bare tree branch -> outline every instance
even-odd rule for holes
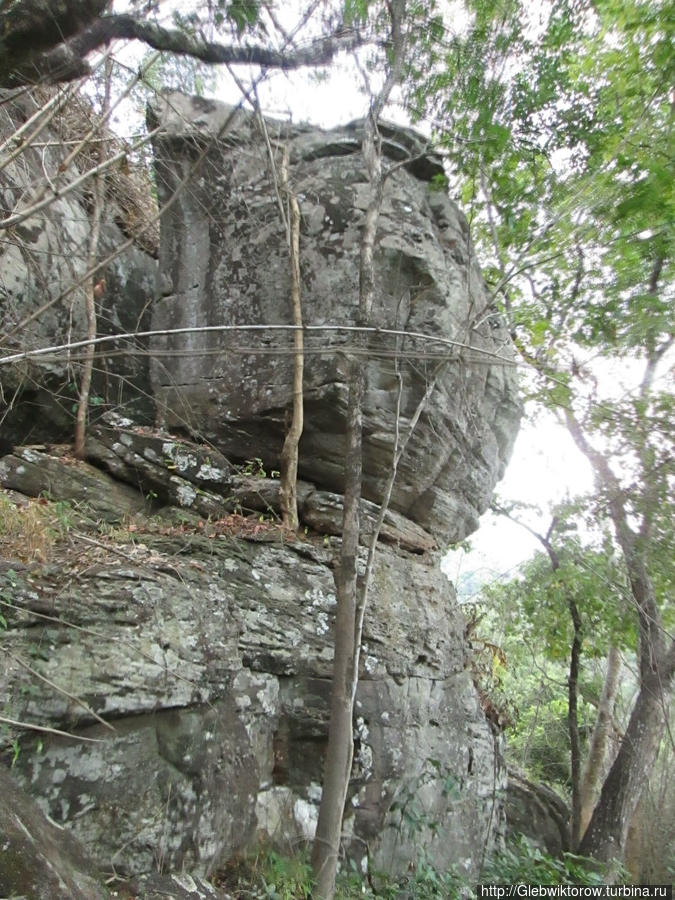
[[[210,64],[250,65],[287,70],[308,66],[328,65],[338,52],[352,49],[364,42],[358,31],[350,28],[340,28],[330,34],[321,36],[303,47],[286,50],[278,50],[258,45],[238,46],[209,41],[177,29],[166,28],[155,22],[144,20],[129,14],[99,16],[103,2],[77,3],[53,0],[33,0],[29,4],[21,3],[17,7],[31,6],[35,17],[27,15],[17,22],[12,19],[11,11],[0,15],[0,64],[0,85],[14,86],[42,81],[63,82],[82,77],[90,72],[85,56],[115,40],[137,40],[157,50],[191,57]],[[44,19],[50,23],[50,28],[44,29],[32,24],[40,8]],[[31,40],[33,26],[36,34],[35,41]],[[77,6],[82,8],[75,14]]]

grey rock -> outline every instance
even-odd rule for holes
[[[334,535],[341,535],[344,503],[341,495],[323,491],[311,491],[300,506],[301,520],[318,532]],[[402,515],[389,510],[385,514],[379,537],[386,542],[397,544],[403,549],[421,553],[437,549],[437,544],[433,537],[421,527]],[[371,538],[379,512],[378,506],[368,501],[361,501],[361,527],[360,539],[363,544]]]
[[[34,497],[41,495],[85,503],[88,514],[108,522],[119,522],[127,515],[162,503],[218,520],[233,512],[259,511],[280,519],[280,479],[232,474],[235,470],[216,450],[141,427],[95,427],[86,444],[87,458],[111,473],[72,458],[32,447],[20,447],[0,460],[0,486]],[[313,485],[300,481],[297,490],[300,521],[320,534],[340,536],[342,527],[343,497],[314,489]],[[436,542],[427,532],[400,514],[387,511],[380,534],[381,540],[421,554],[436,549]],[[369,541],[379,510],[374,504],[362,500],[362,543]]]
[[[169,898],[173,900],[231,900],[229,896],[218,890],[209,883],[198,877],[194,877],[186,873],[167,875],[153,873],[137,880],[130,886],[134,895],[145,900],[165,900]]]
[[[93,427],[86,446],[87,457],[115,476],[168,504],[198,512],[202,515],[218,517],[237,510],[258,510],[278,516],[280,512],[280,479],[257,475],[240,475],[228,460],[213,448],[143,427],[136,427],[128,420],[124,423]],[[342,530],[343,498],[339,495],[317,490],[310,483],[300,480],[297,485],[298,511],[301,522],[320,533],[339,536]],[[388,509],[380,533],[382,539],[415,553],[438,549],[434,538],[413,522]],[[376,505],[367,501],[361,501],[362,525],[361,541],[365,543],[371,536],[379,511]],[[16,487],[25,482],[15,480],[6,485]],[[4,469],[0,461],[0,484]]]
[[[120,522],[127,514],[141,511],[147,506],[142,495],[128,485],[122,484],[87,463],[50,452],[45,448],[17,447],[13,453],[0,458],[0,486],[33,497],[45,496],[55,500],[64,500],[84,503],[88,513],[107,522]]]
[[[109,895],[98,878],[94,864],[87,858],[70,833],[49,821],[33,799],[28,796],[4,768],[0,765],[0,792],[2,799],[0,806],[0,893],[3,897],[22,898],[29,900],[103,900]]]
[[[81,287],[74,287],[86,272],[90,233],[90,183],[85,182],[82,188],[54,199],[48,206],[5,233],[7,239],[0,244],[0,343],[3,355],[83,339],[88,335]],[[72,433],[73,410],[79,382],[77,354],[59,354],[0,368],[0,385],[9,409],[4,411],[1,445],[6,452],[13,444],[61,440]],[[148,329],[155,292],[157,264],[140,239],[117,255],[96,276],[105,278],[105,290],[97,303],[98,334],[104,335]],[[101,404],[126,407],[152,420],[155,406],[148,394],[148,363],[143,340],[107,343],[105,352],[96,362],[91,395]],[[39,139],[48,145],[27,150],[0,169],[0,206],[3,218],[38,197],[47,172],[56,188],[61,188],[80,174],[76,162],[66,176],[58,172],[59,163],[73,147],[59,145],[59,133],[47,125]],[[122,210],[120,184],[127,179],[118,173],[108,195],[98,254],[103,260],[128,240],[117,223],[128,217]],[[45,101],[40,92],[0,92],[0,138],[5,139]],[[85,110],[83,127],[87,132],[92,122]],[[129,349],[135,353],[119,355]],[[61,116],[71,115],[69,108]]]
[[[182,508],[194,510],[205,516],[220,517],[233,507],[227,504],[222,494],[229,494],[233,467],[217,450],[144,428],[131,426],[130,420],[127,426],[95,426],[87,438],[86,451],[87,458],[103,467],[114,476],[140,488],[151,498]]]
[[[299,507],[308,534],[291,541],[268,519],[278,511],[279,481],[261,474],[277,469],[290,402],[292,334],[267,327],[290,321],[288,261],[264,147],[255,118],[214,102],[170,94],[149,113],[162,128],[155,145],[160,202],[168,198],[206,148],[200,171],[163,218],[159,271],[138,246],[108,271],[100,322],[115,332],[133,327],[212,329],[154,339],[151,373],[142,356],[119,365],[114,354],[104,357],[113,386],[122,375],[133,383],[130,394],[98,386],[107,405],[150,394],[142,414],[150,416],[155,399],[166,432],[140,428],[122,416],[93,418],[87,446],[88,463],[72,463],[51,448],[23,447],[0,460],[0,484],[25,493],[86,502],[97,518],[118,523],[145,506],[144,492],[172,509],[124,538],[72,536],[54,565],[31,566],[12,581],[12,602],[0,660],[0,704],[12,719],[57,727],[76,736],[45,735],[38,754],[32,734],[15,729],[2,737],[6,762],[17,738],[16,776],[54,820],[79,839],[102,869],[131,877],[156,870],[191,872],[195,886],[228,860],[265,839],[286,848],[311,839],[316,821],[327,732],[335,595],[334,574],[341,519],[347,374],[356,318],[359,241],[368,188],[359,151],[362,126],[357,122],[331,132],[267,121],[269,133],[289,146],[291,180],[302,210],[302,274],[306,323],[305,428],[300,454]],[[413,131],[381,125],[389,174],[380,221],[372,331],[365,350],[363,534],[372,529],[391,461],[398,405],[402,436],[432,378],[438,382],[405,453],[384,526],[365,625],[345,842],[352,856],[390,872],[405,871],[420,848],[440,867],[455,863],[471,877],[500,829],[505,778],[499,739],[487,721],[471,678],[462,617],[433,548],[472,532],[509,457],[520,413],[510,340],[480,275],[465,219],[444,193],[429,186],[443,166]],[[9,327],[40,305],[37,251],[51,268],[54,297],[80,272],[88,225],[84,197],[73,195],[24,228],[22,241],[4,252],[0,312]],[[70,430],[69,370],[62,359],[46,359],[3,374],[4,396],[18,395],[3,438]],[[80,306],[58,303],[21,331],[21,346],[35,346],[84,333]],[[256,509],[254,540],[218,526],[219,516]],[[0,187],[9,206],[25,187],[18,172],[7,168]],[[102,252],[122,240],[115,223],[105,222]],[[384,334],[390,328],[432,336],[438,343]],[[166,883],[146,881],[147,891],[171,890]]]
[[[402,377],[401,426],[404,431],[439,364],[438,353],[448,360],[403,458],[391,506],[444,542],[459,541],[474,529],[510,454],[520,414],[510,338],[483,282],[464,217],[443,191],[434,191],[427,179],[442,171],[438,159],[423,156],[424,141],[413,133],[387,125],[384,150],[388,164],[410,157],[410,165],[394,168],[386,182],[376,250],[376,291],[371,324],[380,329],[402,329],[431,336],[437,343],[373,332],[367,342],[364,418],[364,498],[376,503],[381,497],[392,457],[398,375]],[[169,427],[189,427],[234,460],[245,459],[254,447],[267,468],[277,468],[291,396],[292,334],[262,328],[290,322],[288,259],[265,147],[254,117],[220,104],[172,93],[149,110],[151,124],[162,128],[154,143],[160,202],[167,200],[194,165],[197,150],[208,149],[191,186],[161,219],[160,277],[173,288],[153,305],[154,328],[236,326],[260,329],[165,336],[154,340],[153,386],[162,419]],[[347,370],[357,313],[360,230],[367,201],[367,184],[359,151],[360,123],[327,132],[267,120],[269,135],[289,146],[291,183],[300,203],[302,218],[301,261],[305,325],[333,329],[305,334],[305,425],[300,454],[300,476],[327,491],[342,492]],[[398,374],[392,355],[401,359]]]
[[[0,665],[0,701],[10,718],[49,724],[78,735],[80,740],[44,735],[40,754],[31,735],[18,735],[21,749],[13,771],[55,822],[68,828],[102,867],[130,877],[157,867],[204,876],[264,838],[287,848],[310,838],[315,827],[327,730],[335,598],[332,549],[317,541],[258,543],[182,529],[174,533],[133,533],[134,543],[111,545],[111,553],[74,543],[74,558],[58,571],[29,571],[17,586]],[[411,556],[393,547],[383,547],[378,556],[364,638],[356,716],[356,745],[346,825],[350,852],[359,860],[367,843],[374,866],[402,872],[421,846],[438,865],[456,862],[469,874],[475,873],[484,840],[493,840],[504,777],[498,744],[483,714],[466,662],[462,619],[436,557]],[[412,835],[400,818],[403,806],[416,812],[421,827]],[[32,667],[66,694],[31,676],[14,660],[29,658]],[[94,711],[115,727],[111,732],[92,717]]]
[[[558,794],[545,784],[532,782],[519,772],[509,769],[505,804],[507,836],[525,835],[529,840],[544,851],[557,858],[571,849],[569,828],[570,812],[567,805]]]

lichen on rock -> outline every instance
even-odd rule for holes
[[[375,331],[369,338],[365,367],[363,497],[379,502],[391,462],[400,374],[402,387],[400,428],[405,429],[432,378],[438,381],[403,458],[391,508],[432,533],[439,542],[458,542],[475,529],[509,457],[519,421],[520,408],[510,339],[482,278],[465,219],[444,190],[434,190],[433,177],[443,173],[442,161],[426,150],[423,138],[408,130],[383,126],[383,153],[392,170],[386,181],[377,240],[372,327],[426,335],[430,340]],[[208,147],[193,185],[163,216],[159,276],[172,288],[155,303],[152,323],[157,329],[223,327],[236,330],[163,336],[156,339],[152,349],[173,359],[169,368],[160,355],[153,367],[154,392],[166,425],[186,427],[207,438],[233,459],[245,459],[252,446],[268,467],[277,467],[291,398],[292,334],[263,328],[290,323],[288,259],[265,142],[253,116],[218,103],[172,93],[149,109],[151,125],[161,128],[154,142],[159,195],[166,202],[194,164],[196,147]],[[300,455],[300,475],[321,489],[342,493],[348,357],[357,316],[360,236],[367,180],[359,150],[363,123],[328,131],[267,120],[268,133],[289,150],[291,180],[302,214],[301,262],[305,326],[327,330],[305,332],[304,427]]]

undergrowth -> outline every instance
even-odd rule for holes
[[[461,900],[474,895],[476,882],[463,877],[455,870],[439,872],[422,856],[410,868],[409,872],[397,878],[375,871],[364,877],[355,866],[345,866],[338,877],[335,900],[379,899],[384,900]],[[557,859],[545,853],[521,835],[488,860],[479,879],[481,883],[504,884],[578,885],[604,885],[607,870],[595,862],[572,854],[564,854],[563,858]],[[255,855],[238,859],[219,874],[215,882],[237,900],[309,900],[312,895],[312,873],[307,853],[286,857],[272,850],[262,850]],[[624,883],[626,875],[625,871],[613,868],[613,882]]]
[[[75,514],[72,505],[64,501],[50,501],[41,497],[18,503],[13,500],[5,493],[0,490],[0,556],[25,562],[37,561],[42,562],[47,561],[54,544],[65,537],[72,527]]]

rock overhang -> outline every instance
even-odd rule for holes
[[[349,329],[357,323],[359,247],[369,187],[360,152],[362,121],[327,131],[266,118],[264,133],[255,115],[216,102],[170,93],[150,110],[149,123],[158,130],[154,140],[160,201],[167,201],[196,166],[198,178],[163,215],[160,274],[171,287],[155,304],[153,326],[159,329],[211,325],[228,326],[233,331],[209,334],[207,347],[199,335],[160,338],[153,349],[172,356],[172,365],[154,364],[154,391],[167,424],[205,436],[234,460],[259,456],[271,467],[277,467],[291,400],[292,365],[291,332],[236,332],[236,327],[290,324],[289,267],[270,154],[288,152],[290,181],[302,211],[301,264],[305,325],[331,327],[321,336],[305,335],[305,430],[301,444],[300,474],[321,488],[341,493],[347,393],[347,359],[353,348]],[[426,140],[410,129],[382,123],[383,154],[390,167],[381,207],[375,263],[376,289],[371,324],[382,331],[369,337],[364,361],[367,386],[364,404],[364,497],[378,503],[390,465],[400,389],[400,429],[410,421],[431,380],[437,384],[410,441],[392,497],[392,508],[431,531],[441,542],[457,542],[474,530],[510,455],[521,411],[510,337],[482,277],[465,218],[435,179],[444,172],[442,159],[428,149]]]

